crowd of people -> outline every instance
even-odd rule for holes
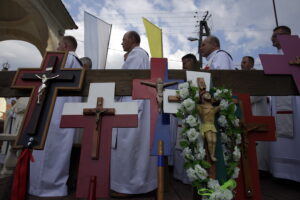
[[[147,193],[156,189],[157,185],[157,177],[156,157],[150,155],[149,141],[150,137],[150,100],[134,100],[130,97],[119,97],[117,101],[135,101],[138,105],[138,116],[139,122],[137,128],[115,128],[112,135],[116,144],[112,144],[111,161],[111,197],[122,198],[136,194]],[[295,150],[300,144],[300,140],[297,134],[300,130],[300,126],[296,120],[300,118],[300,97],[281,97],[251,96],[252,114],[264,116],[272,115],[276,118],[277,142],[257,142],[257,148],[258,166],[260,170],[269,171],[274,177],[292,180],[300,182],[300,157]],[[82,100],[77,97],[58,97],[54,109],[44,151],[33,151],[35,162],[30,162],[30,175],[28,191],[30,195],[43,197],[64,196],[68,195],[67,184],[69,173],[70,157],[75,135],[74,129],[60,129],[59,126],[64,102],[78,102]],[[227,51],[221,49],[220,40],[212,35],[205,38],[201,44],[199,51],[207,61],[203,69],[210,70],[234,70],[233,59]],[[139,46],[141,41],[139,34],[134,31],[129,31],[123,37],[124,63],[121,69],[150,69],[149,56],[147,52]],[[77,45],[76,39],[71,36],[64,36],[59,42],[57,51],[69,51],[65,67],[91,69],[92,64],[89,58],[79,58],[75,53]],[[190,183],[183,166],[184,161],[181,154],[182,150],[178,144],[174,147],[173,157],[174,173],[174,177],[186,183]],[[202,68],[195,55],[189,53],[182,57],[182,69],[196,71]],[[282,54],[281,46],[277,39],[277,35],[285,34],[290,35],[292,31],[286,26],[279,26],[274,29],[271,39],[274,47]],[[251,56],[243,56],[241,63],[241,70],[254,70],[255,59]],[[178,123],[175,123],[172,134],[179,137]]]

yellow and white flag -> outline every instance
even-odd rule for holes
[[[163,58],[163,49],[162,34],[162,30],[158,27],[145,18],[143,18],[143,22],[145,27],[149,45],[151,57],[154,58]]]

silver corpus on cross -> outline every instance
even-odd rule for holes
[[[38,95],[37,104],[40,104],[40,100],[42,95],[43,95],[45,90],[46,90],[47,86],[47,81],[51,79],[54,79],[60,76],[58,75],[56,75],[52,77],[47,77],[46,74],[44,74],[41,76],[40,76],[37,74],[35,74],[36,77],[40,79],[41,79],[42,84],[40,86],[38,90]],[[49,67],[51,68],[47,68],[46,71],[52,71],[53,67]]]

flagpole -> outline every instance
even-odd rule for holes
[[[273,0],[273,5],[274,13],[275,17],[276,27],[278,27],[278,22],[276,9],[275,0]]]

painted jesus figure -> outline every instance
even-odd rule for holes
[[[156,89],[157,95],[156,93],[156,98],[158,106],[158,112],[161,113],[162,113],[163,109],[162,107],[163,105],[163,92],[165,87],[170,86],[178,83],[176,82],[172,82],[164,83],[162,79],[161,78],[157,78],[156,83],[144,81],[140,81],[142,82],[140,83],[151,87],[155,87]]]
[[[205,93],[204,93],[202,97],[203,99],[203,103],[198,105],[197,107],[198,113],[200,117],[202,123],[200,128],[200,132],[203,138],[205,138],[207,142],[208,148],[209,153],[211,160],[215,162],[217,160],[215,156],[215,150],[217,138],[216,135],[217,131],[215,125],[214,126],[215,116],[218,111],[219,113],[220,108],[219,106],[215,107],[213,106],[211,101],[212,101],[211,95],[207,92]]]

